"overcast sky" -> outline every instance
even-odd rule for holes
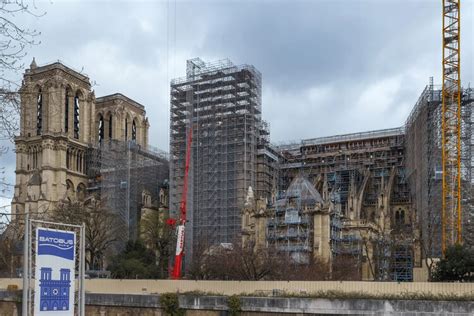
[[[211,1],[207,0],[185,1],[131,1],[103,0],[57,1],[37,3],[38,10],[48,12],[42,18],[22,17],[17,19],[19,23],[42,32],[40,45],[30,48],[24,63],[28,65],[34,55],[39,66],[58,60],[90,76],[97,96],[120,92],[145,105],[150,122],[150,143],[168,152],[169,132],[169,82],[172,78],[184,76],[187,58],[200,57],[206,61],[229,58],[236,64],[253,64],[263,75],[263,118],[270,123],[272,143],[346,133],[402,126],[407,116],[430,77],[434,76],[435,83],[441,83],[441,1],[425,0],[353,0],[299,1],[293,0],[271,1]],[[473,1],[463,0],[462,5],[462,79],[465,86],[473,79]],[[14,154],[0,157],[0,166],[6,166],[5,175],[8,181],[14,182]]]

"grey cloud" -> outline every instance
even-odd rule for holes
[[[115,92],[121,92],[144,104],[151,122],[150,141],[164,150],[168,150],[169,98],[169,78],[185,75],[186,58],[199,57],[208,60],[230,57],[237,64],[254,64],[263,74],[263,117],[271,123],[271,140],[280,141],[390,127],[401,126],[430,76],[435,76],[435,82],[440,82],[441,64],[441,3],[437,1],[354,0],[286,1],[176,1],[176,14],[174,1],[108,1],[40,2],[39,7],[49,12],[46,16],[39,18],[24,18],[25,23],[42,31],[42,44],[31,49],[26,64],[36,55],[39,64],[60,59],[76,69],[82,69],[100,85],[94,86],[97,96]],[[466,84],[474,75],[472,60],[473,46],[468,40],[473,37],[473,2],[463,2],[462,60],[463,65],[462,78]],[[365,104],[359,104],[363,95]],[[372,91],[378,86],[378,94]]]

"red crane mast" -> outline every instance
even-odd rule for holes
[[[182,262],[184,253],[185,231],[187,204],[188,177],[189,171],[191,153],[192,135],[192,127],[190,127],[188,132],[186,154],[183,187],[183,191],[181,200],[180,205],[180,216],[178,221],[177,232],[177,241],[175,257],[174,264],[171,275],[172,279],[180,279],[181,275],[182,267]]]

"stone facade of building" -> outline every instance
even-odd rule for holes
[[[85,200],[90,192],[98,193],[97,178],[106,166],[109,174],[114,170],[112,165],[106,165],[100,153],[110,153],[102,149],[104,143],[123,143],[125,148],[135,148],[137,153],[154,161],[159,160],[147,151],[149,125],[144,106],[133,100],[119,93],[96,98],[88,77],[58,62],[39,67],[34,60],[25,72],[20,92],[21,102],[21,122],[20,135],[15,139],[16,151],[16,181],[12,207],[12,215],[28,212],[34,217],[38,215],[48,215],[59,200]],[[149,200],[158,201],[161,182],[156,181],[156,190],[148,189],[148,193],[154,195]],[[137,198],[138,208],[142,198]]]
[[[314,258],[330,265],[336,257],[355,259],[359,264],[358,269],[362,279],[413,281],[413,268],[421,266],[419,235],[405,171],[405,141],[403,129],[391,129],[304,140],[299,143],[274,147],[272,152],[277,155],[277,174],[278,184],[273,186],[273,199],[261,196],[251,198],[243,209],[243,243],[253,240],[261,247],[275,246],[290,255],[296,263],[305,264]]]

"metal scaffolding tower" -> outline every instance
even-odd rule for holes
[[[150,147],[144,148],[133,141],[108,140],[101,143],[98,147],[88,149],[87,172],[90,178],[88,192],[97,194],[107,207],[117,214],[121,227],[117,245],[122,248],[128,240],[135,240],[138,236],[138,227],[141,216],[141,206],[143,206],[143,195],[147,194],[157,202],[160,188],[168,178],[169,167],[167,154],[157,149]]]
[[[442,234],[443,225],[442,216],[443,212],[442,207],[443,186],[442,133],[443,118],[442,113],[442,87],[434,86],[431,78],[430,84],[426,86],[406,122],[406,173],[413,204],[418,213],[418,220],[420,224],[423,258],[434,258],[442,256],[443,239]],[[461,98],[460,134],[461,192],[462,197],[461,202],[462,216],[463,242],[474,246],[474,213],[472,197],[472,152],[473,146],[472,131],[474,96],[474,90],[470,89],[462,89]],[[456,232],[457,215],[454,222],[454,232]]]
[[[186,143],[185,138],[187,129],[192,123],[193,133],[193,141],[191,157],[191,171],[189,176],[188,205],[188,217],[189,223],[186,227],[186,260],[189,262],[194,244],[201,243],[207,246],[220,243],[233,243],[241,234],[241,213],[248,188],[257,188],[257,155],[261,124],[261,75],[253,66],[247,65],[237,66],[228,60],[207,63],[198,58],[187,61],[187,77],[171,80],[170,163],[170,212],[176,212],[179,208],[179,203],[184,177],[184,163]]]
[[[461,92],[460,69],[460,39],[459,35],[460,25],[460,0],[444,0],[443,5],[443,64],[442,109],[442,210],[441,218],[442,222],[442,252],[444,257],[447,246],[462,242],[462,220],[461,201],[462,195],[461,180],[462,174],[461,151]]]

